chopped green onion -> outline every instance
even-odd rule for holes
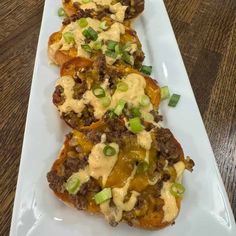
[[[152,114],[148,113],[144,113],[143,115],[142,113],[142,116],[145,121],[150,121],[148,122],[153,121],[154,121],[154,118]]]
[[[91,0],[82,0],[82,3],[87,3],[91,2]]]
[[[111,198],[112,198],[112,193],[111,188],[104,188],[104,189],[95,195],[94,197],[96,204],[100,204],[104,202],[105,201],[106,201]]]
[[[96,31],[91,27],[89,25],[89,27],[82,32],[82,34],[88,39],[92,39],[90,40],[96,41],[98,37],[98,35]]]
[[[121,114],[123,109],[124,109],[126,102],[127,101],[125,101],[121,99],[122,100],[119,100],[118,104],[114,110],[114,113],[118,116]]]
[[[134,107],[131,109],[131,113],[133,117],[140,117],[141,115],[140,109],[138,107]]]
[[[81,45],[81,48],[86,51],[86,52],[91,53],[93,52],[92,48],[88,45],[84,44],[86,45]]]
[[[72,32],[67,32],[63,34],[63,37],[67,44],[68,43],[69,44],[74,42],[74,36]]]
[[[58,16],[60,17],[65,16],[65,12],[63,8],[62,7],[58,9]]]
[[[178,104],[180,97],[181,96],[177,94],[173,94],[170,99],[169,104],[168,102],[168,106],[172,107],[176,107],[177,103]]]
[[[118,43],[115,47],[115,51],[117,55],[121,53],[121,48],[119,44]]]
[[[170,96],[169,90],[168,86],[163,86],[165,87],[161,87],[161,100],[164,100],[169,98]]]
[[[117,56],[116,52],[108,50],[105,52],[105,55],[114,59],[116,59]]]
[[[122,92],[126,92],[128,89],[128,84],[126,83],[121,81],[121,83],[120,81],[117,85],[117,90]]]
[[[99,26],[100,29],[105,30],[109,27],[107,26],[106,25],[106,21],[102,21]]]
[[[151,75],[152,71],[152,66],[149,66],[143,65],[140,70],[142,73],[149,75]]]
[[[108,114],[109,118],[113,119],[114,117],[115,119],[116,115],[113,110],[110,110]]]
[[[124,51],[122,57],[122,58],[126,63],[131,64],[132,64],[131,57],[128,52]]]
[[[73,175],[69,177],[69,178],[64,185],[66,190],[70,193],[68,194],[75,194],[79,191],[80,187],[80,180],[78,174],[79,173],[74,173]]]
[[[185,189],[183,185],[179,183],[173,183],[170,188],[170,192],[173,196],[178,197],[182,197],[185,191]]]
[[[141,162],[139,162],[137,166],[137,170],[136,173],[138,174],[142,174],[146,172],[147,172],[148,168],[149,168],[149,164],[145,161]]]
[[[99,41],[97,41],[93,43],[92,48],[95,50],[100,50],[102,47],[102,43]]]
[[[88,24],[88,22],[86,18],[81,18],[77,21],[79,25],[82,29],[83,28],[86,27]]]
[[[123,51],[124,51],[130,48],[132,43],[133,42],[128,42],[124,45],[123,46]]]
[[[141,105],[146,107],[146,106],[150,105],[150,99],[147,95],[143,95],[140,102]]]
[[[116,153],[115,147],[114,149],[112,146],[108,145],[106,145],[103,150],[104,155],[107,156],[114,156]]]
[[[107,48],[110,50],[114,51],[116,46],[118,45],[118,42],[112,40],[108,40],[107,43]]]
[[[139,117],[136,117],[131,119],[130,118],[129,123],[131,132],[136,133],[138,133],[144,130],[144,128],[141,123],[141,121]]]
[[[92,91],[95,97],[96,96],[98,98],[106,97],[105,96],[105,91],[102,87],[98,86],[94,86],[92,89]]]
[[[103,107],[108,107],[110,105],[111,101],[110,97],[105,96],[105,97],[100,98],[100,101]]]

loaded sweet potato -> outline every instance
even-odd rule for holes
[[[173,223],[178,214],[180,207],[180,203],[185,189],[181,183],[181,177],[185,169],[191,170],[194,164],[191,159],[185,159],[182,149],[180,145],[168,129],[160,128],[156,127],[149,131],[143,131],[137,134],[130,132],[123,133],[121,136],[117,135],[117,128],[111,125],[105,125],[107,126],[89,130],[83,133],[74,130],[67,136],[61,152],[47,176],[50,188],[53,190],[57,197],[67,204],[80,210],[84,210],[93,213],[101,213],[112,226],[116,226],[119,222],[123,221],[131,225],[148,229],[159,229]]]
[[[144,54],[139,40],[135,31],[129,27],[117,22],[106,16],[99,19],[91,18],[90,14],[83,11],[82,13],[74,17],[67,22],[64,22],[64,25],[60,31],[52,34],[49,39],[48,46],[48,55],[51,62],[60,65],[73,58],[78,57],[82,57],[93,60],[101,53],[105,55],[106,61],[109,65],[124,65],[133,67],[139,69],[141,66],[144,59]]]
[[[138,130],[148,130],[155,126],[161,118],[158,114],[158,108],[160,101],[160,89],[156,82],[149,77],[129,67],[115,67],[107,66],[104,55],[100,55],[95,62],[82,58],[76,58],[64,64],[61,68],[61,78],[57,81],[55,90],[53,94],[53,102],[59,110],[61,116],[69,126],[74,129],[81,130],[103,125],[111,117],[115,117],[129,129],[135,133]]]
[[[143,12],[144,8],[144,0],[63,0],[63,6],[68,16],[73,16],[73,15],[78,13],[78,11],[83,10],[95,11],[94,17],[102,14],[103,15],[108,15],[117,21],[122,22],[125,20],[133,19]]]

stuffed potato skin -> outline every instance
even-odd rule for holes
[[[106,59],[109,64],[113,64],[117,66],[123,65],[130,66],[136,69],[140,69],[142,65],[144,58],[144,54],[142,50],[142,46],[140,42],[136,32],[128,26],[121,25],[120,23],[116,23],[111,19],[107,17],[103,17],[100,22],[107,22],[108,26],[109,27],[107,31],[101,32],[98,35],[106,33],[114,27],[114,32],[109,33],[112,35],[116,33],[115,27],[115,26],[119,25],[123,28],[120,33],[119,39],[120,41],[116,44],[120,47],[126,47],[125,51],[117,54],[115,59],[113,58],[114,52],[111,52],[108,49],[106,52],[106,46],[109,41],[105,35],[106,41],[103,39],[97,43],[102,43],[102,47],[98,49],[94,50],[90,47],[93,42],[91,40],[90,44],[86,44],[90,51],[89,53],[86,51],[81,49],[84,45],[80,39],[76,40],[77,44],[76,42],[73,46],[68,47],[65,43],[63,35],[64,35],[67,28],[71,28],[70,25],[77,26],[79,25],[76,22],[82,17],[79,16],[69,21],[67,25],[62,26],[61,30],[52,34],[49,38],[48,43],[48,57],[51,62],[57,65],[62,66],[66,62],[78,56],[88,58],[92,60],[96,60],[97,56],[102,53],[102,54],[107,55],[107,52],[108,51],[113,54],[110,56],[106,56]],[[84,19],[89,19],[91,22],[91,18],[82,18]],[[85,43],[88,39],[83,39]],[[129,44],[131,46],[125,46]],[[96,19],[92,21],[97,21]]]
[[[117,90],[117,84],[129,76],[139,76],[146,85],[143,91],[149,98],[151,107],[149,110],[155,116],[154,120],[159,119],[158,112],[157,114],[160,101],[160,88],[157,83],[153,81],[150,77],[146,76],[135,70],[129,67],[110,67],[106,65],[103,55],[101,55],[96,62],[82,58],[75,58],[70,61],[65,63],[61,68],[61,81],[65,79],[70,81],[74,85],[71,87],[72,91],[71,98],[73,97],[73,103],[78,103],[78,106],[80,106],[79,102],[82,100],[85,101],[84,108],[80,112],[76,111],[77,106],[67,111],[63,110],[67,102],[68,105],[68,96],[61,83],[58,81],[53,95],[53,102],[56,106],[65,122],[74,129],[81,130],[103,125],[109,112],[114,105],[110,108],[101,107],[99,102],[100,100],[93,95],[93,87],[95,83],[97,87],[106,84],[106,91],[112,102]],[[127,107],[127,111],[119,116],[122,123],[125,117],[129,119],[129,108]],[[97,116],[95,114],[101,111],[103,113]],[[150,125],[147,121],[145,125],[150,126]],[[87,101],[88,94],[90,102]],[[127,101],[132,104],[132,100]]]
[[[144,10],[144,0],[115,0],[114,3],[121,3],[122,6],[127,6],[127,8],[125,12],[125,16],[124,20],[127,21],[135,18],[139,16]],[[77,12],[81,10],[81,5],[77,4],[79,3],[74,3],[70,0],[63,0],[62,3],[63,3],[63,7],[65,11],[68,16],[72,16],[76,14],[77,14]],[[104,12],[108,15],[112,14],[111,13],[107,7],[108,6],[100,6],[95,10],[94,17],[98,16]]]
[[[48,175],[49,186],[53,190],[57,197],[67,204],[80,210],[84,210],[90,213],[97,213],[101,214],[101,209],[95,202],[93,196],[103,188],[100,180],[91,179],[86,188],[85,192],[79,192],[76,196],[72,196],[66,191],[60,188],[72,172],[68,163],[80,163],[80,165],[75,164],[71,167],[73,168],[77,165],[77,169],[72,169],[76,172],[78,168],[83,169],[89,162],[89,154],[96,143],[91,137],[88,132],[83,132],[73,131],[71,134],[67,135],[64,145],[57,159],[54,163]],[[163,211],[164,202],[160,195],[163,184],[167,181],[165,169],[159,169],[160,179],[157,185],[150,185],[148,179],[153,174],[152,170],[148,171],[148,172],[136,174],[129,187],[129,191],[139,191],[139,198],[134,208],[130,211],[124,212],[121,220],[136,227],[144,228],[150,230],[154,230],[163,228],[174,222],[175,218],[168,222],[163,221],[164,217],[164,209]],[[135,138],[133,134],[121,138],[123,142],[120,152],[118,160],[107,182],[106,187],[113,187],[122,185],[131,169],[137,164],[137,160],[130,158],[130,151],[135,150],[136,153],[141,156],[143,155],[143,150],[134,142]],[[159,145],[165,145],[166,149],[171,147],[170,153],[165,158],[165,160],[169,160],[168,168],[173,169],[173,165],[172,161],[176,162],[185,161],[183,151],[180,145],[173,135],[168,129],[158,128],[153,131],[155,134],[153,138],[153,142],[152,155],[150,155],[150,161],[154,161],[155,165],[160,165],[156,158],[163,156],[162,151],[158,151],[155,147]],[[107,131],[110,127],[93,129],[94,134],[107,133],[112,132],[111,130]],[[176,179],[176,171],[169,171],[169,178],[174,182]],[[175,199],[178,210],[180,209],[181,197],[176,197]],[[178,157],[174,161],[170,158],[174,154]],[[110,136],[108,141],[117,141]],[[140,185],[145,185],[148,186],[140,190]],[[110,222],[111,225],[115,226],[117,222]],[[75,137],[77,141],[76,145],[74,141]],[[75,151],[79,146],[79,152]],[[122,167],[126,164],[126,168]],[[115,175],[119,172],[119,176]],[[138,181],[138,185],[134,184]],[[164,137],[165,141],[162,140]],[[85,155],[87,159],[85,160]]]

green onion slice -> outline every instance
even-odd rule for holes
[[[151,75],[152,71],[152,66],[149,66],[143,65],[140,70],[142,73],[149,75]]]
[[[132,43],[133,42],[128,42],[124,45],[123,46],[123,51],[124,51],[130,48]]]
[[[122,81],[118,83],[117,86],[117,90],[122,92],[126,92],[128,89],[128,84]]]
[[[109,50],[108,49],[105,53],[105,55],[114,59],[116,59],[117,55],[116,52]]]
[[[152,114],[150,113],[145,113],[143,114],[142,115],[142,116],[145,121],[150,121],[148,122],[153,121],[154,121],[154,118]]]
[[[122,57],[123,60],[127,63],[132,65],[131,57],[128,52],[124,51]]]
[[[58,9],[58,16],[60,17],[65,16],[65,12],[63,8],[62,7]]]
[[[85,3],[83,4],[91,2],[91,0],[82,0],[82,3]]]
[[[169,98],[170,96],[169,90],[168,86],[163,86],[165,87],[161,87],[161,100],[164,100]]]
[[[105,91],[102,87],[98,86],[94,86],[92,89],[92,91],[95,97],[96,96],[98,98],[106,97],[105,96]]]
[[[96,41],[98,37],[98,33],[91,27],[89,25],[89,27],[82,32],[82,34],[88,39],[92,39],[90,40]]]
[[[114,149],[112,146],[108,145],[106,145],[103,150],[104,155],[107,156],[114,156],[116,153],[115,147]]]
[[[69,178],[64,185],[66,190],[70,193],[68,194],[75,194],[79,191],[80,187],[80,180],[78,174],[79,173],[74,173],[73,175],[69,177]]]
[[[119,44],[118,43],[115,47],[115,51],[117,55],[121,53],[121,48]]]
[[[110,105],[111,101],[110,97],[106,96],[101,98],[100,97],[100,101],[102,105],[102,106],[106,108],[107,107]]]
[[[85,45],[81,45],[81,48],[86,51],[86,52],[91,53],[93,52],[92,48],[88,45],[84,44]]]
[[[144,128],[141,123],[141,121],[139,117],[136,117],[131,119],[130,118],[129,123],[131,132],[136,133],[138,133],[144,130]]]
[[[139,162],[137,166],[137,170],[136,173],[138,174],[142,174],[146,172],[147,172],[148,168],[149,168],[149,164],[145,161],[141,162]]]
[[[143,95],[140,102],[141,105],[146,107],[146,106],[150,105],[150,99],[147,95]]]
[[[118,116],[121,114],[125,106],[126,102],[125,100],[121,99],[120,99],[115,109],[114,108],[114,113]]]
[[[81,18],[77,21],[79,25],[82,29],[83,28],[86,27],[88,24],[88,22],[86,18]]]
[[[116,46],[118,45],[118,42],[112,40],[108,40],[107,43],[107,48],[110,50],[114,51]]]
[[[134,107],[131,109],[131,113],[133,117],[140,117],[141,115],[140,109],[138,107]]]
[[[168,105],[168,106],[172,107],[176,107],[177,103],[178,104],[180,97],[181,96],[177,94],[173,94],[170,99]]]
[[[104,189],[95,195],[94,197],[96,204],[100,204],[113,197],[112,196],[111,188],[104,188]]]
[[[99,41],[97,41],[92,44],[92,48],[95,50],[100,50],[102,47],[102,43]]]
[[[170,192],[173,196],[178,197],[182,197],[185,191],[185,189],[183,185],[179,183],[173,183],[170,188]]]
[[[69,44],[74,42],[75,41],[74,36],[72,32],[65,32],[63,35],[63,37],[67,44],[68,43]]]
[[[99,26],[100,29],[105,30],[109,27],[107,26],[106,25],[106,21],[102,21]]]
[[[116,115],[113,110],[110,110],[108,114],[109,118],[112,119],[116,117]]]

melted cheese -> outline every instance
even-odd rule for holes
[[[124,21],[125,15],[126,10],[128,6],[124,6],[120,3],[117,3],[112,5],[112,0],[92,0],[88,3],[83,3],[83,0],[72,0],[72,3],[78,2],[80,5],[81,9],[86,10],[84,9],[89,9],[98,10],[98,6],[101,6],[109,8],[109,10],[113,13],[111,16],[111,18],[117,21],[122,22]]]
[[[125,92],[123,92],[116,90],[112,97],[111,106],[111,108],[114,108],[117,104],[120,99],[122,99],[126,101],[131,107],[138,107],[140,103],[141,98],[145,95],[146,82],[144,77],[140,75],[135,73],[131,73],[121,80],[124,82],[128,85],[128,90]],[[152,104],[150,104],[150,105],[146,107],[141,109],[141,112],[147,112],[152,110],[153,108]]]
[[[139,145],[143,148],[147,150],[150,150],[152,142],[151,132],[148,132],[144,130],[143,131],[137,134],[137,141]]]
[[[130,192],[132,193],[130,199],[126,202],[124,202],[125,197],[127,194],[130,183],[132,179],[133,179],[136,172],[136,167],[135,167],[131,174],[131,175],[126,181],[125,185],[121,188],[113,188],[112,190],[113,200],[117,208],[123,211],[131,211],[134,207],[136,203],[137,199],[137,197],[139,194],[138,192],[134,191]]]
[[[164,215],[163,222],[169,222],[173,221],[176,217],[178,213],[178,208],[177,206],[175,197],[170,193],[170,189],[172,184],[173,183],[168,182],[164,183],[161,193],[161,197],[164,201],[163,212],[164,210]],[[185,165],[184,162],[180,161],[173,165],[176,171],[177,177],[177,181],[180,181],[182,176],[185,169]]]
[[[105,43],[108,40],[112,40],[120,43],[120,39],[121,35],[125,33],[125,26],[117,22],[111,25],[111,27],[106,31],[99,32],[99,26],[101,22],[99,20],[90,18],[86,18],[88,22],[88,24],[86,28],[82,28],[81,28],[77,22],[72,22],[65,27],[62,32],[62,35],[67,32],[71,32],[74,36],[75,42],[69,43],[68,44],[65,40],[63,36],[60,41],[50,45],[50,49],[52,52],[52,54],[56,54],[55,53],[58,49],[62,51],[64,50],[67,51],[74,47],[77,49],[77,56],[85,57],[86,58],[90,58],[90,53],[87,52],[83,49],[82,49],[81,45],[86,44],[85,41],[85,35],[84,37],[83,32],[87,27],[91,27],[96,31],[98,32],[98,41],[103,42],[102,50],[104,54],[107,50],[107,47]],[[116,60],[120,59],[120,54],[116,59],[106,56],[106,60],[109,65],[112,65]]]
[[[117,208],[111,207],[110,206],[110,202],[109,200],[101,204],[100,205],[101,212],[104,214],[105,218],[108,222],[113,222],[111,221],[119,222],[122,218],[122,211]]]
[[[118,42],[120,42],[120,38],[121,34],[124,34],[125,33],[125,29],[124,25],[121,24],[117,22],[113,23],[115,24],[112,24],[110,28],[106,31],[101,32],[98,36],[98,39],[102,41],[102,40],[106,41],[108,40],[112,40]]]
[[[94,115],[96,119],[101,119],[102,117],[108,109],[108,107],[104,107],[96,96],[94,96],[93,92],[91,90],[87,90],[83,97],[85,105],[86,104],[91,104],[93,106],[94,110]],[[108,85],[109,85],[109,81],[107,78],[102,85],[101,83],[101,87],[105,90],[106,94],[106,96],[109,96]]]
[[[127,194],[130,183],[132,179],[133,179],[136,172],[136,167],[135,167],[131,175],[127,180],[125,185],[121,188],[114,188],[112,189],[113,201],[115,203],[115,207],[110,207],[109,203],[111,203],[109,201],[103,202],[100,206],[101,211],[104,215],[107,220],[110,221],[114,220],[114,221],[118,222],[122,219],[122,215],[123,211],[131,211],[134,207],[137,201],[137,197],[139,194],[138,192],[134,191],[131,192],[131,196],[129,200],[125,202],[124,201],[125,197]]]
[[[85,169],[81,169],[79,172],[72,174],[75,175],[80,181],[80,186],[85,183],[88,182],[88,181],[90,178],[89,170],[87,166]]]
[[[170,193],[170,188],[172,184],[171,182],[165,182],[161,191],[161,197],[164,201],[164,204],[163,209],[164,213],[163,222],[172,222],[177,216],[179,210],[178,209],[175,197]]]
[[[69,76],[65,76],[63,77],[62,77],[58,80],[56,85],[59,85],[63,87],[64,89],[65,102],[61,105],[58,106],[58,108],[61,114],[64,113],[66,113],[72,111],[76,112],[79,116],[80,114],[84,108],[84,104],[82,100],[79,100],[73,99],[73,92],[74,94],[73,88],[75,84],[75,82],[73,78]]]
[[[83,0],[72,0],[72,3],[78,2],[80,5],[81,9],[92,9],[97,10],[97,8],[98,10],[97,5],[104,6],[109,6],[111,4],[112,0],[91,0],[91,1],[87,3],[83,3]]]
[[[89,165],[90,175],[96,179],[99,179],[99,177],[102,177],[102,181],[103,187],[106,183],[107,179],[111,172],[118,159],[119,147],[116,143],[110,143],[109,145],[115,149],[116,150],[116,154],[114,156],[110,156],[108,157],[104,155],[103,150],[106,145],[104,143],[101,143],[97,144],[93,147],[89,156]]]
[[[185,165],[184,162],[180,161],[174,164],[175,171],[176,169],[177,179],[176,177],[177,181],[181,181],[182,176],[185,169]]]
[[[116,4],[110,6],[110,11],[115,14],[111,15],[111,17],[112,19],[117,21],[122,22],[124,21],[126,9],[128,8],[128,6],[124,6],[120,3],[116,3]]]

